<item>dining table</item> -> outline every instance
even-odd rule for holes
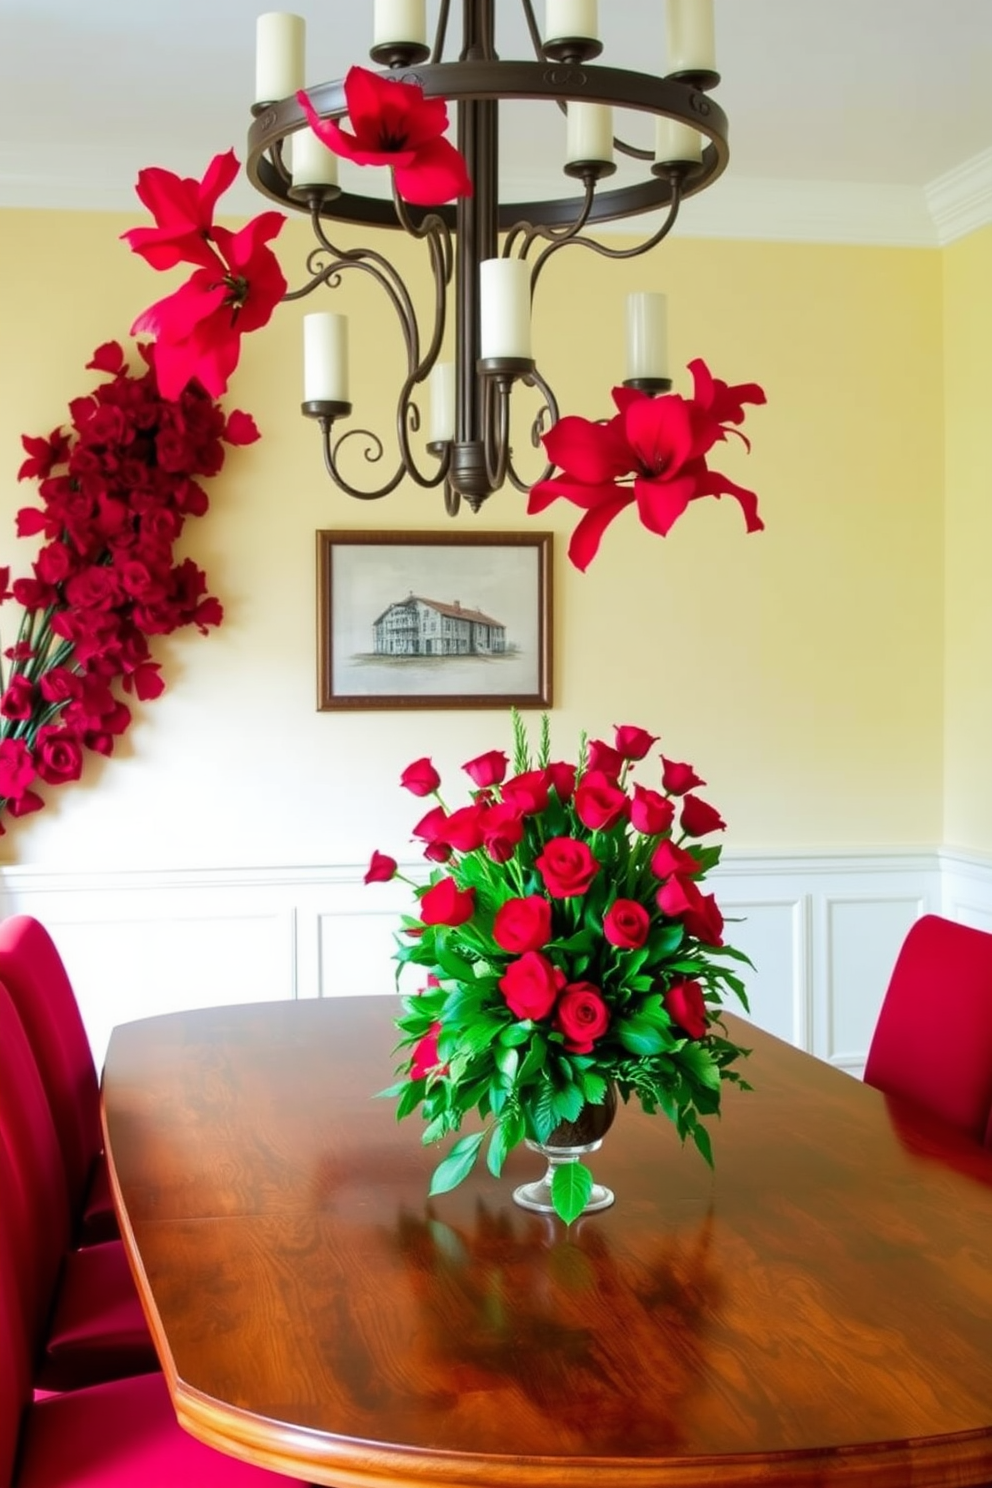
[[[430,1174],[446,1147],[423,1146],[418,1115],[397,1121],[395,1099],[379,1095],[398,1078],[395,996],[343,996],[175,1012],[116,1026],[109,1042],[101,1089],[106,1150],[121,1230],[179,1423],[210,1446],[312,1483],[347,1488],[695,1488],[713,1485],[871,1485],[875,1488],[958,1488],[992,1482],[992,1151],[915,1109],[728,1013],[728,1036],[747,1047],[747,1090],[725,1085],[710,1168],[664,1116],[623,1103],[590,1167],[617,1195],[613,1207],[566,1223],[516,1206],[513,1187],[543,1173],[543,1157],[521,1144],[496,1179],[482,1163],[455,1191],[428,1198]]]

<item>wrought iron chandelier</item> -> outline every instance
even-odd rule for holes
[[[443,487],[446,510],[454,516],[463,496],[474,511],[507,480],[524,493],[533,485],[516,468],[510,443],[510,399],[515,383],[536,388],[543,402],[532,426],[532,444],[559,417],[555,397],[531,353],[530,312],[535,286],[550,257],[566,246],[582,246],[610,259],[630,259],[651,250],[671,231],[684,198],[705,189],[728,163],[727,118],[708,94],[720,80],[714,64],[712,0],[667,0],[668,71],[664,77],[590,64],[601,53],[596,0],[547,0],[543,37],[530,0],[520,0],[535,60],[502,60],[496,50],[495,0],[462,0],[462,50],[457,60],[444,60],[451,0],[442,0],[433,45],[426,42],[425,0],[375,0],[373,61],[390,79],[419,85],[425,97],[455,104],[456,141],[472,183],[472,194],[441,207],[413,207],[393,189],[393,200],[342,191],[335,157],[310,129],[296,92],[305,87],[303,18],[276,12],[259,17],[256,101],[248,141],[247,174],[257,189],[286,208],[308,212],[317,244],[307,258],[308,279],[286,299],[300,299],[325,286],[336,288],[347,271],[358,269],[375,280],[396,312],[406,349],[406,367],[396,404],[397,467],[372,490],[345,480],[338,455],[345,439],[360,438],[369,465],[383,460],[383,441],[369,429],[335,430],[349,414],[346,319],[328,312],[305,316],[304,413],[321,428],[325,466],[340,489],[361,500],[380,499],[408,478],[421,487]],[[544,100],[567,114],[566,176],[578,186],[569,199],[509,202],[498,199],[499,104],[516,100]],[[378,248],[337,248],[329,235],[335,222],[402,229],[425,245],[433,282],[432,305],[420,315],[399,272]],[[627,384],[653,394],[668,390],[663,296],[645,294],[628,297]],[[660,209],[665,213],[659,227],[634,247],[612,247],[586,230]],[[653,117],[656,147],[649,150],[614,136],[614,108]],[[344,81],[337,81],[305,89],[320,118],[341,120],[347,113]],[[643,180],[612,189],[604,184],[615,171],[615,152],[643,164]],[[426,452],[434,467],[423,470],[410,440],[420,429],[424,389],[429,403]],[[453,279],[454,363],[442,361]]]

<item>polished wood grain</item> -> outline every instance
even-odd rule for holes
[[[180,1420],[195,1435],[226,1450],[326,1485],[569,1488],[697,1488],[713,1484],[959,1488],[992,1480],[992,1154],[791,1047],[732,1019],[735,1036],[752,1046],[750,1094],[729,1090],[715,1135],[716,1175],[678,1141],[668,1123],[623,1106],[592,1167],[617,1193],[616,1207],[566,1227],[513,1206],[512,1186],[542,1169],[539,1156],[518,1149],[498,1182],[484,1170],[451,1195],[425,1200],[436,1152],[422,1150],[417,1119],[396,1124],[393,1103],[369,1098],[392,1079],[393,999],[340,999],[178,1013],[116,1028],[104,1076],[104,1123],[124,1231]]]

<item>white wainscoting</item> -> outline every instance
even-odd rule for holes
[[[362,885],[363,864],[326,867],[68,874],[30,868],[0,867],[0,913],[32,913],[50,929],[73,979],[98,1064],[102,1062],[111,1029],[116,1023],[187,1007],[299,997],[390,994],[394,988],[391,959],[399,914],[410,907],[409,891],[401,884]],[[728,920],[727,939],[750,955],[756,970],[747,976],[753,1018],[760,1026],[853,1073],[860,1073],[891,967],[906,931],[919,914],[939,911],[992,931],[992,862],[953,853],[917,850],[866,853],[786,855],[728,854],[712,882]]]

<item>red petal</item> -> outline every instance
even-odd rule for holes
[[[442,134],[448,123],[446,104],[440,99],[426,99],[420,86],[387,79],[361,67],[352,67],[346,77],[344,87],[348,116],[360,147],[371,150],[417,148]]]
[[[641,476],[634,482],[634,490],[637,500],[639,519],[648,530],[665,537],[675,522],[686,510],[691,500],[697,493],[697,477],[690,475],[672,480],[652,480]]]
[[[397,191],[403,199],[415,205],[436,206],[455,198],[472,196],[473,188],[464,159],[458,150],[445,138],[436,138],[417,147],[412,164],[403,164],[400,155],[391,156],[390,161],[394,168]]]
[[[730,494],[739,502],[745,519],[747,533],[764,530],[765,525],[758,513],[758,499],[756,493],[733,482],[719,472],[707,470],[705,474],[697,483],[697,495],[718,497],[724,494]]]
[[[633,500],[633,492],[624,490],[623,494],[602,503],[587,512],[575,528],[569,544],[568,555],[574,566],[584,572],[597,553],[601,539],[607,527]]]
[[[565,416],[542,438],[549,458],[575,480],[592,484],[607,482],[631,471],[635,467],[618,419],[612,420],[605,426],[578,416]]]
[[[531,491],[528,506],[528,514],[532,515],[544,510],[558,497],[563,497],[579,507],[588,510],[613,500],[627,488],[615,482],[607,482],[595,485],[574,481],[566,476],[557,476],[535,484]]]
[[[658,475],[666,472],[673,473],[690,457],[693,445],[693,431],[689,406],[679,394],[669,394],[654,398],[645,398],[629,405],[623,417],[626,437],[645,471]]]
[[[86,368],[115,374],[123,370],[125,363],[123,349],[117,341],[110,341],[102,344],[96,349],[90,362],[86,364]]]
[[[260,433],[252,416],[240,410],[235,410],[228,416],[222,437],[227,443],[236,446],[242,446],[252,444],[260,438]]]

